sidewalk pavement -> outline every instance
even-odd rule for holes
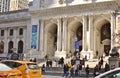
[[[42,78],[64,78],[66,77],[56,76],[46,75],[42,75]],[[78,78],[86,78],[84,77],[75,77]],[[92,78],[94,77],[90,77],[88,78]]]

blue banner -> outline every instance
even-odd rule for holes
[[[37,43],[37,25],[32,25],[32,37],[31,44],[31,48],[36,49]]]
[[[75,49],[79,49],[80,43],[79,45],[79,41],[75,41],[74,43],[74,47]]]

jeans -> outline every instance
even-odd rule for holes
[[[89,78],[89,74],[90,73],[86,72],[86,78]]]

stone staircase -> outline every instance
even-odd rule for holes
[[[63,68],[61,67],[50,67],[48,68],[47,68],[45,72],[41,73],[44,75],[51,75],[58,76],[62,76],[63,72]],[[93,68],[90,68],[90,77],[93,77]],[[82,73],[82,77],[85,77],[85,71],[83,67]],[[76,77],[78,77],[77,75]]]
[[[45,73],[41,73],[44,75],[51,75],[58,76],[62,76],[63,72],[63,68],[58,65],[54,60],[53,62],[53,66],[48,68],[47,68]],[[96,59],[90,59],[92,60],[85,61],[85,68],[87,64],[88,66],[89,64],[90,70],[90,77],[93,77],[93,69],[98,62],[98,60]],[[82,76],[85,77],[85,70],[83,65]],[[40,68],[43,64],[46,64],[46,62],[44,61],[42,62],[40,62],[39,64]],[[66,59],[65,62],[66,62],[70,61],[70,57],[69,59]],[[100,72],[103,72],[103,68],[102,71]]]

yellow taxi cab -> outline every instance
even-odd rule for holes
[[[0,63],[0,78],[22,78],[22,73],[18,70],[14,68],[15,69],[13,69],[6,65],[2,63]]]
[[[23,61],[15,60],[2,60],[1,62],[11,67],[12,68],[16,68],[22,72],[22,77],[25,78],[42,78],[42,73],[40,68],[36,62]]]

